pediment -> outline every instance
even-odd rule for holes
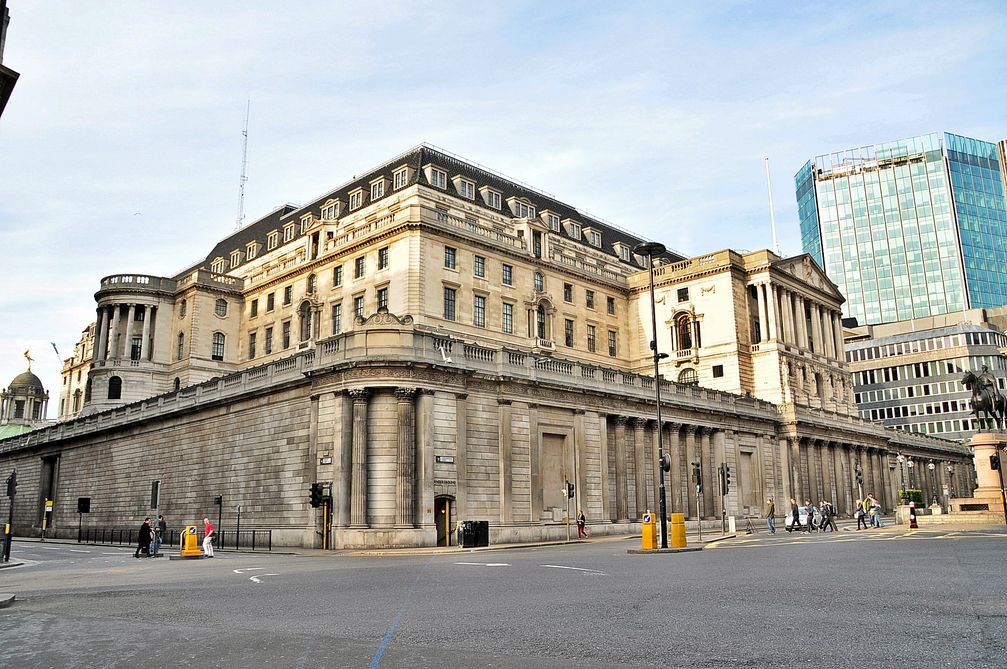
[[[836,285],[817,264],[809,254],[801,255],[781,260],[773,263],[773,268],[784,272],[815,289],[828,295],[840,302],[845,302],[845,296],[841,293]]]

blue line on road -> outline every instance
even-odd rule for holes
[[[384,652],[392,639],[403,615],[408,605],[403,605],[399,610],[369,666],[369,669],[376,669],[379,665]]]

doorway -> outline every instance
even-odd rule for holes
[[[456,507],[454,498],[450,496],[445,495],[435,497],[435,519],[437,536],[436,543],[437,547],[455,545],[452,529],[455,525],[454,518],[456,514]]]

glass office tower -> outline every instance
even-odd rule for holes
[[[947,133],[933,134],[819,156],[805,164],[795,177],[803,250],[813,256],[847,298],[844,315],[857,318],[859,324],[879,324],[969,309],[1007,305],[1007,200],[1005,190],[1004,146]]]

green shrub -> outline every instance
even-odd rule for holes
[[[908,497],[908,501],[916,502],[915,503],[917,507],[925,506],[925,498],[922,490],[918,489],[908,489],[899,491],[900,501]]]

